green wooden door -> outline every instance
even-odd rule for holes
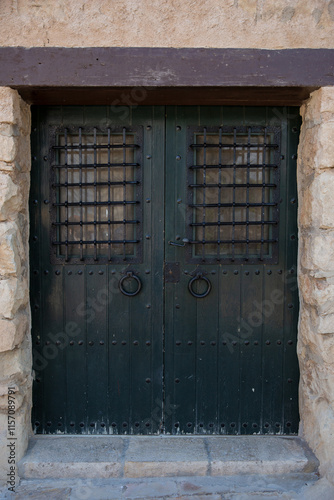
[[[225,107],[155,107],[118,108],[106,107],[42,107],[34,109],[32,140],[33,160],[31,198],[31,281],[34,366],[35,372],[33,422],[36,433],[148,434],[164,432],[176,434],[195,433],[245,434],[258,433],[296,433],[298,429],[298,370],[296,354],[297,306],[296,266],[297,248],[295,167],[299,120],[296,109]]]

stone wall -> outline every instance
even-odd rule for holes
[[[301,373],[300,392],[301,433],[321,461],[321,472],[331,480],[334,470],[334,235],[334,86],[315,91],[301,110],[303,119],[298,156],[299,222],[299,281],[301,301],[298,352]],[[7,439],[7,427],[8,387],[15,387],[17,452],[16,459],[20,459],[24,452],[31,433],[30,417],[31,401],[31,366],[30,321],[28,283],[29,272],[28,241],[29,224],[28,211],[30,156],[30,110],[15,91],[8,88],[0,88],[0,318],[0,449],[6,449]],[[7,456],[0,454],[0,479],[5,478],[8,471]]]
[[[30,329],[29,288],[29,252],[28,243],[29,231],[28,202],[30,179],[30,110],[28,105],[22,101],[17,92],[8,88],[0,88],[0,451],[0,478],[5,478],[9,470],[7,447],[8,441],[8,387],[14,387],[15,417],[16,459],[20,459],[25,451],[31,432],[30,422],[32,369]]]
[[[301,426],[300,431],[321,461],[321,472],[333,481],[334,463],[334,87],[327,87],[314,92],[308,102],[302,106],[301,113],[303,118],[298,157],[299,223],[299,283],[301,304],[298,349],[301,376],[299,397],[300,401]]]
[[[0,19],[0,46],[53,46],[76,47],[102,46],[181,47],[219,47],[260,48],[275,49],[304,47],[334,48],[334,0],[182,0],[42,0],[1,0]]]

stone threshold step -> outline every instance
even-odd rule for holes
[[[118,500],[122,499],[137,500],[156,500],[160,499],[189,500],[272,500],[276,499],[285,500],[333,500],[334,487],[325,479],[318,480],[316,473],[297,473],[282,475],[240,475],[213,477],[184,477],[150,478],[68,479],[38,479],[22,480],[14,496],[4,493],[0,498],[19,500],[84,500]]]
[[[260,474],[310,473],[317,471],[318,461],[302,440],[297,437],[272,436],[73,436],[36,436],[31,439],[27,453],[19,464],[19,477],[26,479],[49,478],[109,478],[124,477],[129,478],[183,476],[221,476],[241,474]]]

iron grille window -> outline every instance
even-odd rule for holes
[[[188,166],[188,239],[190,243],[188,256],[190,261],[243,261],[251,263],[262,261],[275,262],[278,255],[279,189],[280,167],[280,127],[234,127],[222,126],[215,128],[189,128],[188,143],[189,147]]]
[[[51,149],[52,159],[51,191],[52,209],[51,214],[52,224],[51,237],[53,260],[75,263],[94,261],[123,261],[136,262],[140,260],[141,244],[141,129],[111,128],[102,130],[97,128],[68,128],[56,128],[52,132],[53,145]]]

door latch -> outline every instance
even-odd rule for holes
[[[182,241],[182,243],[175,242],[171,241],[168,242],[169,245],[174,246],[181,247],[185,247],[189,242],[190,241],[186,238],[185,237]]]

